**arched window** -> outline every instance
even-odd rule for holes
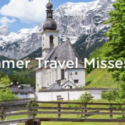
[[[52,49],[54,45],[53,40],[54,39],[53,36],[50,36],[50,46]]]
[[[63,68],[61,71],[61,79],[63,80],[65,77],[65,72]]]
[[[52,13],[50,12],[48,12],[47,17],[50,18],[52,17]]]

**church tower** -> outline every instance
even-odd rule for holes
[[[45,23],[44,21],[42,36],[42,58],[45,58],[52,49],[58,46],[58,35],[59,31],[57,31],[57,25],[54,19],[53,18],[53,9],[52,11],[53,6],[51,2],[50,1],[50,0],[49,1],[46,6],[47,10],[46,9],[47,15]]]

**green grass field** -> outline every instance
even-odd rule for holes
[[[105,69],[94,69],[90,74],[86,75],[86,83],[90,83],[85,87],[88,88],[117,88],[117,82],[114,81],[112,77],[111,73],[110,73]]]

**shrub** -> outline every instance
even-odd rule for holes
[[[68,107],[71,108],[76,108],[75,110],[75,111],[79,110],[77,108],[83,108],[84,108],[85,104],[85,103],[89,103],[92,102],[92,98],[93,98],[91,94],[87,92],[85,92],[85,93],[81,95],[77,101],[78,102],[83,104],[71,104],[73,105],[69,104]],[[80,110],[82,113],[84,112],[84,110]],[[83,114],[82,115],[81,113],[81,117],[83,117]]]
[[[110,102],[116,102],[117,98],[118,100],[118,96],[119,96],[117,91],[113,89],[112,89],[108,91],[103,91],[101,95],[102,99],[105,99],[109,101]]]

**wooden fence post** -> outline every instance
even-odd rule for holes
[[[87,104],[84,104],[84,116],[86,120],[87,118]]]
[[[61,113],[60,107],[61,109],[61,105],[59,101],[58,103],[58,118],[61,118],[61,114],[60,111]]]
[[[4,106],[5,105],[1,104],[1,121],[5,120],[4,119]]]
[[[31,113],[30,114],[32,118],[33,116],[33,111],[32,106],[33,108],[33,102],[32,101],[28,102],[30,103],[29,106],[29,110]]]
[[[113,117],[112,110],[112,104],[110,104],[110,119],[114,118]]]
[[[122,111],[123,115],[122,115],[124,119],[124,108]]]

